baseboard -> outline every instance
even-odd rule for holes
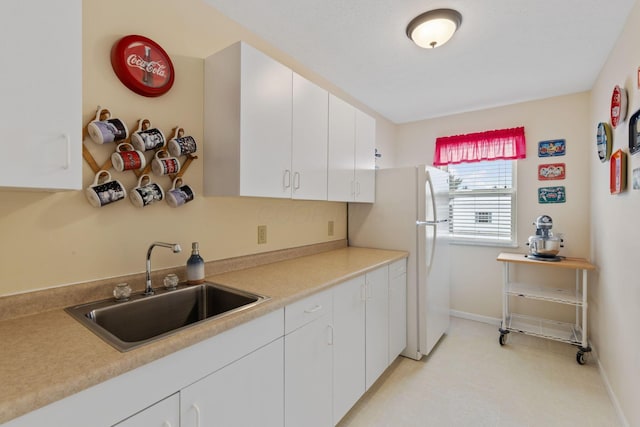
[[[492,325],[499,327],[501,323],[501,319],[497,318],[470,313],[456,310],[450,310],[450,314],[451,316],[465,319],[475,321]]]
[[[596,350],[592,348],[591,356],[593,360],[597,363],[600,375],[603,381],[609,397],[613,405],[618,419],[622,427],[629,427],[630,425],[627,420],[617,398],[617,397],[612,388],[605,370],[600,361],[597,354]]]
[[[596,362],[601,377],[603,381],[609,397],[614,407],[615,412],[622,427],[630,427],[630,425],[626,419],[618,400],[611,386],[606,373],[598,357],[595,349],[592,344],[591,359]],[[450,310],[450,315],[454,317],[475,321],[500,327],[501,319],[455,310]]]

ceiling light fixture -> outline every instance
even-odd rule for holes
[[[446,43],[453,35],[460,26],[462,21],[462,15],[455,10],[449,9],[437,9],[423,13],[412,20],[408,25],[406,31],[407,36],[417,45],[423,48],[436,48]]]

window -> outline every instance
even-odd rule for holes
[[[457,243],[511,246],[515,244],[515,212],[516,208],[515,177],[515,160],[492,160],[469,163],[450,164],[446,168],[450,175],[449,224],[452,240]]]

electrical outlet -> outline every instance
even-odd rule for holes
[[[260,244],[266,244],[267,242],[267,226],[265,225],[258,225],[257,232],[257,243]]]
[[[328,221],[328,236],[333,236],[334,234],[334,221]]]

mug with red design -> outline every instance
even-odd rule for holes
[[[138,170],[144,168],[146,165],[146,160],[142,152],[134,149],[132,145],[128,143],[121,143],[116,147],[116,151],[111,156],[112,165],[117,171],[121,172],[129,170]]]
[[[156,152],[156,153],[152,162],[152,169],[154,174],[161,176],[167,175],[174,174],[178,173],[180,169],[180,164],[178,158],[169,156],[169,153],[164,150],[160,150]]]

